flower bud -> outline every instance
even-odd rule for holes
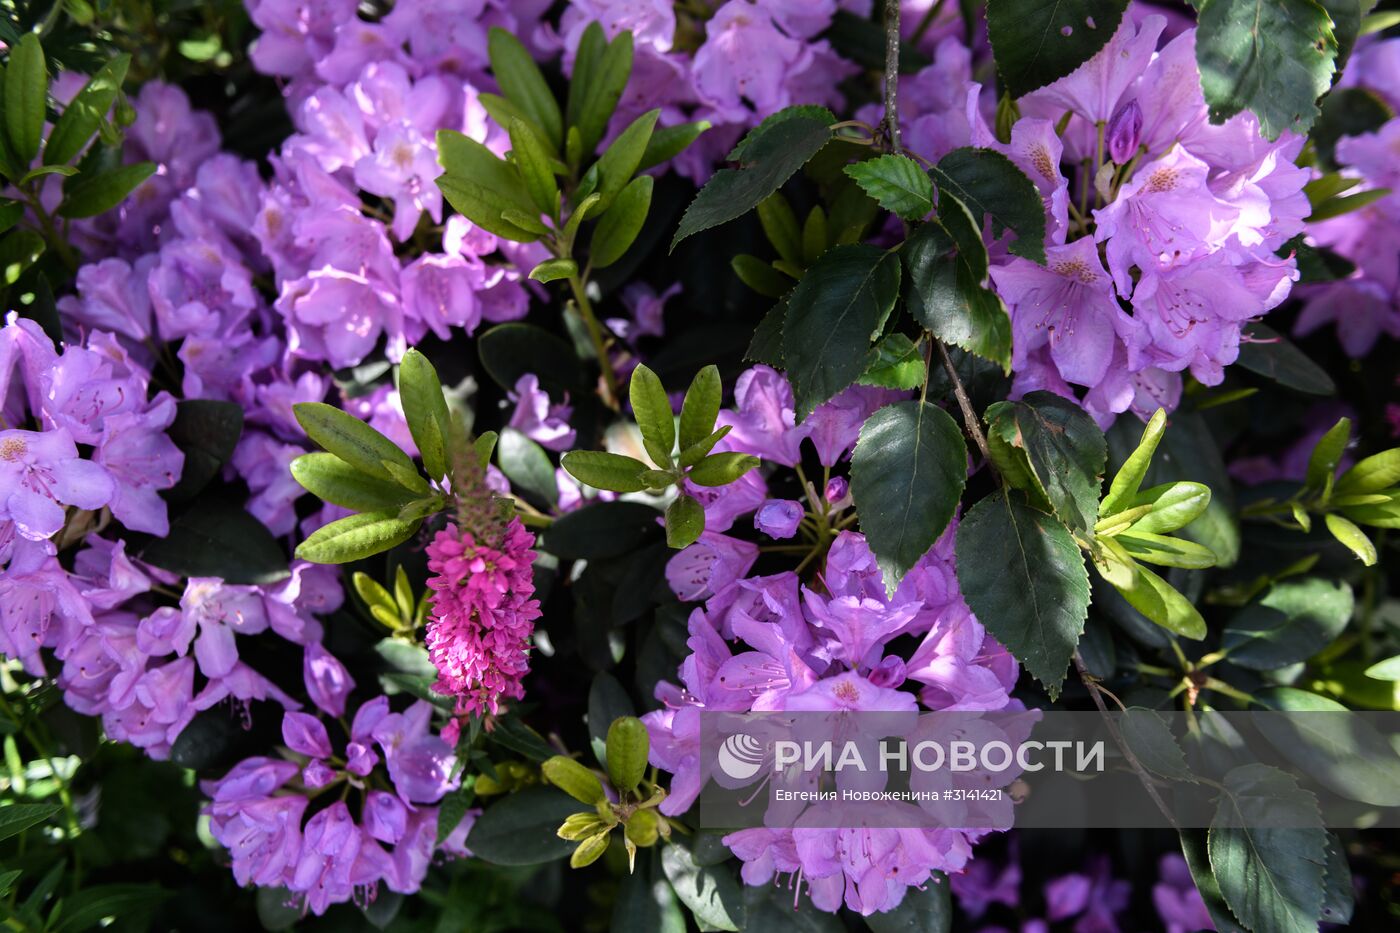
[[[1113,162],[1123,164],[1130,160],[1137,151],[1140,143],[1143,123],[1143,112],[1135,99],[1120,107],[1111,119],[1107,128],[1108,151]]]
[[[580,802],[592,805],[606,798],[600,779],[594,773],[573,759],[560,755],[556,755],[543,763],[541,770],[547,780]]]
[[[795,500],[769,499],[763,503],[755,513],[754,524],[756,529],[774,539],[784,539],[791,538],[797,530],[803,517],[803,507]]]

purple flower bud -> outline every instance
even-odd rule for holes
[[[899,687],[906,678],[906,666],[903,660],[897,656],[891,655],[883,659],[872,671],[869,678],[872,683],[879,687],[894,689]]]
[[[285,713],[282,723],[283,740],[289,749],[312,758],[327,758],[333,753],[326,729],[319,719],[314,716],[305,713],[290,711]]]
[[[1119,108],[1109,122],[1107,129],[1108,151],[1113,162],[1123,164],[1130,160],[1137,151],[1141,138],[1143,123],[1143,112],[1135,99]]]
[[[302,778],[304,785],[310,789],[314,789],[326,786],[336,779],[336,770],[325,761],[321,759],[312,759],[303,770]]]
[[[851,503],[848,498],[849,492],[849,484],[845,477],[833,477],[827,482],[824,493],[827,504],[833,508],[843,508]]]
[[[395,844],[403,837],[407,824],[408,810],[396,795],[383,791],[370,791],[366,798],[362,818],[365,830],[373,837],[385,843]]]
[[[311,643],[306,649],[303,668],[304,680],[309,696],[318,708],[332,716],[344,715],[346,698],[356,685],[344,665],[319,643]]]
[[[765,501],[755,513],[754,524],[756,529],[775,539],[791,538],[795,534],[803,515],[803,508],[798,502],[791,500],[770,499]]]

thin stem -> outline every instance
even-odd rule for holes
[[[620,394],[617,376],[608,353],[604,333],[587,297],[585,285],[582,278],[577,274],[569,277],[568,281],[575,300],[575,305],[585,324],[594,347],[605,382],[607,396],[606,403],[615,410],[620,407]]]
[[[1174,816],[1159,794],[1154,782],[1124,739],[1103,700],[1102,689],[1087,669],[1080,654],[1076,651],[1073,656],[1073,661],[1082,681],[1088,690],[1105,723],[1110,734],[1149,795],[1173,829],[1180,829]]]
[[[897,90],[899,70],[900,30],[900,0],[885,0],[884,10],[886,45],[884,84],[884,128],[891,152],[898,153],[902,151],[902,147],[897,110]]]
[[[985,462],[990,463],[991,459],[988,443],[972,407],[971,402],[944,344],[940,341],[933,341],[936,345],[946,372],[952,385],[954,394],[962,413],[966,430],[977,446]]]

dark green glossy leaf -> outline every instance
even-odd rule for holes
[[[1090,537],[1098,516],[1099,494],[1107,456],[1106,438],[1094,422],[1079,406],[1052,393],[1038,391],[1027,394],[1021,401],[997,403],[988,408],[985,418],[990,432],[996,434],[1006,445],[1022,449],[1043,493],[1058,517],[1073,530]]]
[[[591,504],[558,518],[544,532],[539,546],[562,560],[602,560],[623,555],[637,548],[658,533],[661,514],[658,510],[642,503],[620,501]]]
[[[970,210],[978,230],[982,228],[985,217],[990,216],[993,237],[1000,237],[1008,228],[1017,235],[1009,246],[1010,252],[1041,264],[1045,263],[1045,213],[1043,203],[1033,182],[1005,155],[990,149],[965,147],[954,150],[943,157],[931,172],[940,192],[952,193]]]
[[[561,791],[551,787],[536,786],[526,788],[492,803],[477,819],[468,835],[466,844],[476,857],[492,864],[509,866],[538,864],[565,857],[573,850],[574,843],[560,839],[555,833],[564,819],[580,809],[580,805]]]
[[[558,501],[558,487],[554,467],[544,450],[540,445],[518,430],[507,427],[502,430],[496,450],[497,460],[501,470],[514,485],[552,506]]]
[[[988,32],[998,69],[1009,92],[1016,98],[1069,74],[1099,51],[1115,33],[1128,4],[1126,0],[1059,0],[1050,4],[1033,0],[987,0]]]
[[[482,364],[488,374],[503,389],[513,392],[520,377],[527,374],[536,374],[542,388],[558,399],[566,393],[583,391],[585,387],[581,364],[572,347],[558,336],[540,327],[521,323],[505,323],[492,328],[478,337],[477,348]]]
[[[1222,639],[1222,648],[1227,651],[1231,662],[1239,666],[1257,670],[1272,670],[1305,660],[1323,649],[1339,635],[1351,619],[1354,603],[1351,589],[1346,583],[1318,578],[1300,578],[1278,582],[1261,598],[1236,614],[1226,626]]]
[[[60,216],[72,219],[94,217],[114,208],[156,171],[157,166],[150,161],[130,164],[104,172],[90,175],[86,173],[76,176],[76,183],[65,188],[64,198],[56,211]]]
[[[171,502],[186,502],[213,480],[232,455],[243,431],[243,409],[237,403],[208,399],[188,399],[178,402],[176,418],[168,430],[169,437],[184,454],[185,459],[180,481],[165,494]]]
[[[227,583],[261,585],[277,582],[289,576],[287,559],[281,547],[265,526],[243,509],[224,505],[203,505],[197,503],[172,522],[167,537],[153,539],[142,548],[138,557],[158,567],[187,577],[222,577]]]
[[[493,73],[503,95],[543,131],[547,142],[556,150],[561,145],[563,134],[562,115],[553,94],[529,52],[517,38],[502,28],[492,26],[488,40],[488,50]]]

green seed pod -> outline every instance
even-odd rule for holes
[[[582,765],[570,758],[558,754],[544,762],[541,768],[546,780],[558,787],[580,802],[591,805],[595,805],[606,798],[601,782],[597,776]]]
[[[597,860],[608,848],[610,836],[610,832],[602,832],[586,839],[576,848],[570,859],[570,866],[574,868],[581,868]]]
[[[606,756],[608,775],[615,788],[620,792],[630,792],[636,789],[645,772],[649,750],[649,741],[646,729],[642,722],[634,717],[618,717],[609,727],[606,740]]]
[[[643,809],[634,813],[628,818],[625,829],[627,838],[640,847],[648,847],[656,843],[659,836],[659,827],[660,819],[655,810]]]
[[[596,834],[605,828],[605,822],[594,813],[590,812],[572,813],[557,830],[557,835],[562,839],[574,841],[580,840]]]

